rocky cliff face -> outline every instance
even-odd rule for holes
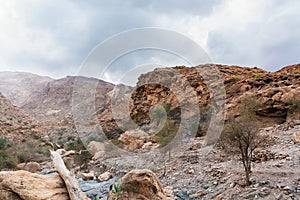
[[[298,110],[300,97],[299,93],[300,75],[300,65],[296,65],[288,66],[274,73],[268,72],[255,67],[251,68],[235,66],[217,65],[205,65],[196,67],[185,67],[181,66],[172,68],[155,69],[154,71],[141,75],[137,84],[137,87],[132,96],[134,106],[131,113],[136,122],[140,124],[149,123],[149,112],[154,105],[159,104],[163,105],[170,104],[170,113],[180,115],[180,109],[183,104],[179,101],[177,96],[172,92],[172,87],[180,87],[184,92],[187,87],[184,82],[188,82],[190,88],[197,93],[198,102],[200,109],[212,107],[211,99],[215,95],[210,93],[203,77],[199,72],[200,68],[209,68],[210,66],[217,67],[223,79],[226,92],[226,108],[229,116],[238,116],[241,99],[246,95],[250,95],[262,103],[262,107],[256,111],[257,116],[261,118],[265,124],[271,125],[275,123],[280,123],[293,118],[299,118]]]

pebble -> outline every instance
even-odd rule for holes
[[[262,185],[270,184],[269,183],[269,181],[263,181],[265,180],[258,182]]]
[[[188,172],[188,174],[194,174],[195,173],[194,169],[189,169]]]
[[[281,200],[283,198],[283,194],[281,193],[276,196],[276,200]]]
[[[236,184],[237,183],[233,182],[230,184],[230,188],[234,188]]]

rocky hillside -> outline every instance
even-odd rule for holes
[[[235,66],[217,65],[205,65],[196,67],[179,67],[158,69],[140,76],[136,89],[132,96],[134,106],[131,113],[135,121],[140,124],[149,123],[150,117],[149,112],[153,106],[157,104],[164,105],[169,104],[171,116],[180,115],[180,110],[184,103],[179,101],[177,96],[173,93],[172,87],[176,88],[187,88],[184,82],[188,82],[189,86],[197,93],[198,102],[200,109],[209,110],[212,105],[211,100],[212,95],[209,91],[204,79],[199,72],[203,67],[207,68],[211,66],[215,67],[219,70],[224,81],[224,85],[226,92],[226,109],[230,116],[238,116],[241,99],[247,95],[251,96],[259,101],[262,105],[256,112],[257,116],[260,117],[265,126],[284,122],[290,119],[294,119],[299,118],[299,110],[297,110],[299,106],[300,92],[300,65],[296,65],[288,66],[278,71],[273,73],[265,71],[256,67],[252,68]]]
[[[14,140],[26,140],[26,137],[30,137],[34,136],[32,135],[31,134],[33,130],[30,130],[35,123],[35,120],[28,115],[27,113],[15,106],[5,97],[0,93],[0,138],[6,138]]]
[[[31,102],[39,98],[40,94],[40,92],[43,88],[47,86],[47,84],[53,80],[49,77],[41,76],[29,73],[21,72],[0,72],[0,92],[8,98],[13,104],[17,106],[21,106],[29,102]]]

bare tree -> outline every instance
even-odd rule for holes
[[[257,101],[250,97],[245,97],[241,102],[240,112],[239,116],[235,118],[233,117],[228,120],[226,124],[225,134],[225,138],[229,145],[226,145],[231,148],[232,152],[236,152],[239,154],[244,168],[245,174],[246,185],[250,185],[251,166],[253,159],[253,152],[255,148],[264,146],[266,144],[267,140],[266,136],[263,136],[258,133],[260,127],[259,124],[260,124],[255,114],[260,105]]]

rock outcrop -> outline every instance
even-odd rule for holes
[[[144,169],[135,169],[137,170],[133,170],[128,173],[117,182],[119,183],[116,183],[120,185],[120,191],[114,191],[114,187],[109,193],[108,200],[121,199],[127,199],[136,200],[140,199],[149,200],[165,200],[172,199],[167,197],[164,193],[164,191],[161,184],[156,176],[152,171]]]
[[[68,192],[63,181],[58,175],[50,176],[35,174],[25,171],[13,171],[9,172],[0,172],[0,200],[12,200],[10,199],[18,200],[42,200],[40,199],[49,200],[57,199],[62,200],[69,200]]]
[[[179,97],[174,94],[172,87],[179,87],[184,91],[188,88],[192,88],[193,91],[197,93],[199,107],[201,112],[204,116],[201,115],[202,121],[206,119],[205,115],[209,115],[211,106],[214,106],[211,100],[218,97],[211,93],[208,88],[205,79],[199,71],[203,68],[216,67],[219,71],[223,80],[226,93],[226,108],[229,116],[238,116],[241,99],[246,95],[250,95],[262,103],[262,107],[256,111],[257,115],[266,126],[274,124],[278,124],[293,119],[299,119],[300,79],[300,64],[285,67],[283,69],[273,73],[265,71],[256,67],[252,68],[235,66],[217,65],[202,65],[195,67],[185,67],[181,66],[172,68],[160,68],[148,73],[141,75],[137,84],[136,90],[132,93],[133,107],[131,114],[132,118],[139,124],[146,124],[150,122],[150,111],[153,106],[158,105],[169,105],[170,109],[169,113],[174,118],[180,120],[182,116],[180,111],[187,102],[181,102]]]

